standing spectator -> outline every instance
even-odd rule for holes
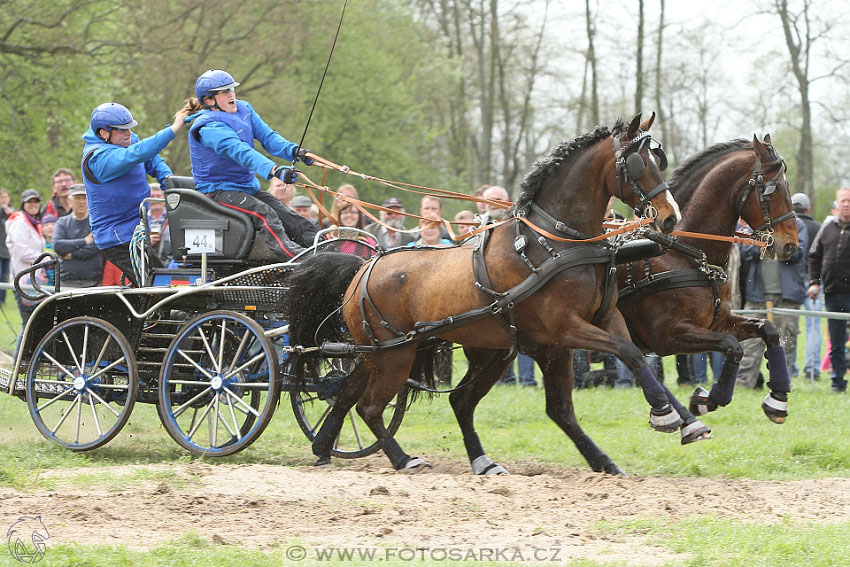
[[[483,194],[483,198],[493,201],[500,201],[509,202],[509,196],[507,190],[503,187],[494,185],[488,187]],[[490,204],[485,204],[486,214],[485,224],[497,222],[505,218],[508,209]]]
[[[172,256],[170,233],[168,226],[168,220],[164,202],[150,201],[148,209],[147,218],[150,231],[149,237],[151,246],[154,253],[163,265],[168,265]],[[159,183],[150,183],[150,197],[153,199],[164,199],[164,193]]]
[[[487,213],[487,204],[480,201],[476,203],[477,214],[482,217]],[[486,184],[485,184],[478,187],[475,192],[475,197],[483,197],[484,193],[491,186]]]
[[[341,222],[339,216],[340,211],[351,204],[343,199],[335,198],[329,212],[332,218],[323,219],[322,227],[326,229],[331,227],[335,224]],[[337,193],[344,196],[359,199],[358,193],[355,187],[350,184],[343,184],[337,189]]]
[[[754,245],[741,245],[742,260],[749,263],[745,292],[746,299],[745,310],[764,310],[770,301],[774,307],[789,309],[800,309],[806,294],[805,282],[804,251],[807,247],[808,237],[805,225],[800,219],[796,219],[800,248],[786,261],[761,257],[762,248]],[[765,344],[759,337],[743,341],[742,346],[744,351],[736,384],[748,388],[755,388],[758,382]],[[788,371],[792,368],[793,346],[799,333],[799,316],[775,314],[774,323],[780,336],[780,344],[784,349]]]
[[[68,192],[70,186],[76,182],[75,177],[71,169],[64,168],[60,168],[52,175],[53,193],[43,212],[45,214],[54,214],[57,218],[69,214],[71,209]]]
[[[350,204],[339,211],[340,228],[346,227],[351,228],[363,229],[365,225],[365,217],[354,204]],[[352,241],[342,242],[339,247],[339,252],[359,255],[363,257],[371,257],[373,250],[376,245],[375,240],[370,236],[361,236],[358,234],[357,238],[368,244],[372,248],[366,249]]]
[[[314,206],[312,201],[307,195],[295,195],[291,202],[291,208],[299,215],[313,223],[314,227],[318,230],[317,218],[314,213]]]
[[[442,219],[441,202],[440,198],[432,195],[426,195],[421,198],[420,203],[420,216],[427,218],[435,218]],[[449,240],[449,235],[447,230],[444,225],[440,225],[440,237]]]
[[[475,221],[474,213],[468,210],[461,210],[455,215],[454,219],[455,223],[474,223]],[[461,235],[469,233],[475,228],[474,224],[458,224],[455,230],[456,230],[457,235]]]
[[[41,218],[41,231],[44,242],[44,252],[53,252],[53,240],[56,224],[59,217],[53,214],[48,213],[44,213]],[[47,277],[47,284],[51,286],[55,285],[55,267],[49,267],[45,269]]]
[[[820,329],[821,319],[816,317],[804,317],[804,323],[806,331],[805,352],[804,375],[815,380],[819,379],[819,373],[818,362],[821,358],[822,340]],[[806,226],[809,237],[808,247],[804,250],[806,260],[813,241],[820,229],[820,223],[813,219],[810,214],[810,199],[805,193],[797,193],[791,196],[791,202],[794,210]],[[803,305],[805,310],[812,311],[823,311],[823,297],[812,298],[807,294]],[[808,266],[806,276],[806,282],[810,279],[808,275]]]
[[[104,259],[95,244],[90,225],[86,191],[83,184],[75,184],[70,187],[69,194],[72,212],[57,221],[53,242],[53,249],[60,258],[60,280],[63,287],[93,287],[99,285],[102,277]]]
[[[39,219],[41,207],[40,195],[33,189],[27,189],[21,195],[21,210],[6,225],[6,244],[10,254],[12,273],[16,274],[27,268],[31,267],[36,259],[43,253],[45,243],[41,233],[41,220]],[[17,353],[23,331],[31,314],[35,310],[35,305],[25,301],[21,295],[15,290],[14,295],[18,305],[22,323],[21,331],[18,335],[15,352]]]
[[[6,245],[6,222],[15,211],[10,205],[10,196],[7,190],[0,188],[0,283],[8,283],[10,274],[10,256],[8,248]],[[6,297],[6,289],[0,287],[0,305],[4,304]]]
[[[850,313],[850,187],[842,187],[837,192],[837,210],[836,215],[824,221],[809,250],[808,266],[810,281],[808,292],[810,298],[817,299],[823,291],[824,303],[827,311],[834,312]],[[847,387],[845,376],[847,368],[845,357],[845,344],[847,340],[847,322],[843,320],[829,319],[827,324],[830,343],[829,356],[832,369],[832,391],[838,393],[845,392]]]
[[[269,185],[268,192],[286,206],[291,207],[291,202],[295,193],[295,184],[286,184],[279,178],[274,177],[270,180]]]
[[[381,204],[381,206],[391,211],[380,211],[380,219],[386,226],[379,223],[373,223],[367,226],[366,230],[375,236],[378,244],[382,249],[387,250],[398,247],[405,246],[414,240],[413,235],[397,231],[404,229],[404,218],[403,214],[405,211],[403,203],[396,197],[391,197],[384,200]]]
[[[188,112],[184,107],[175,114],[173,123],[148,138],[141,140],[130,130],[139,124],[127,108],[117,103],[105,103],[96,107],[91,114],[90,126],[83,136],[84,146],[81,163],[88,200],[91,227],[95,242],[105,257],[114,263],[134,285],[138,285],[130,256],[129,244],[139,220],[139,208],[144,199],[151,194],[146,175],[155,176],[161,185],[172,172],[159,154],[170,142],[184,125]]]

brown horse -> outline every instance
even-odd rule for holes
[[[790,380],[783,348],[779,345],[779,336],[773,324],[767,320],[731,314],[729,284],[721,286],[722,271],[717,268],[727,264],[732,243],[723,241],[682,237],[678,242],[692,248],[675,248],[663,256],[618,267],[619,307],[629,326],[633,340],[644,349],[662,355],[720,351],[726,356],[726,363],[710,394],[700,386],[691,401],[690,410],[698,416],[730,403],[743,350],[739,341],[759,336],[766,343],[771,390],[761,405],[772,422],[783,423],[787,415],[787,396],[790,389]],[[796,216],[792,210],[784,162],[765,135],[764,144],[754,137],[753,141],[738,140],[713,146],[688,159],[672,176],[671,188],[683,211],[682,231],[732,237],[740,216],[755,230],[754,236],[768,243],[767,255],[794,263],[804,260],[799,246]]]
[[[329,463],[332,447],[345,415],[354,404],[396,469],[418,468],[428,463],[408,456],[386,430],[381,417],[384,409],[409,378],[418,342],[433,335],[468,348],[471,369],[460,385],[475,381],[455,394],[479,399],[499,379],[508,363],[504,351],[517,344],[525,351],[532,351],[545,376],[548,413],[570,436],[595,470],[622,472],[580,429],[572,411],[571,349],[580,348],[614,353],[634,372],[651,407],[650,425],[659,431],[675,431],[681,423],[664,389],[643,361],[640,350],[628,340],[628,330],[613,301],[613,253],[604,244],[581,242],[601,233],[603,214],[610,196],[618,196],[641,214],[652,216],[657,227],[669,234],[681,219],[678,207],[667,191],[658,165],[666,159],[658,147],[653,149],[648,131],[655,114],[642,125],[638,115],[627,125],[619,120],[611,131],[603,127],[556,148],[527,174],[515,210],[516,218],[491,230],[488,243],[449,248],[400,250],[380,255],[364,265],[348,255],[318,254],[293,270],[288,297],[290,328],[294,345],[323,344],[324,338],[339,332],[331,311],[340,309],[362,356],[342,385],[334,406],[312,444],[320,465]],[[502,471],[485,456],[473,428],[460,424],[477,473]],[[332,283],[350,281],[345,291]],[[456,408],[458,397],[450,398]]]

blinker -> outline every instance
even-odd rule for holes
[[[645,171],[645,165],[643,160],[640,155],[636,153],[631,153],[626,159],[626,168],[629,175],[632,180],[637,180],[641,178]]]
[[[656,148],[650,148],[654,155],[658,158],[658,166],[660,171],[665,171],[668,165],[668,160],[666,154],[660,146]]]

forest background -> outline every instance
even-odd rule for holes
[[[688,156],[716,142],[770,133],[779,153],[787,160],[791,191],[810,194],[816,219],[828,213],[836,188],[850,184],[850,56],[846,47],[850,29],[844,8],[830,0],[756,0],[695,3],[670,0],[570,0],[349,0],[338,42],[304,145],[325,157],[370,175],[469,193],[482,183],[506,185],[513,197],[528,166],[557,143],[640,112],[658,114],[653,130],[671,158],[671,170]],[[140,124],[135,131],[144,138],[163,127],[192,90],[197,75],[210,68],[227,69],[241,84],[236,95],[249,101],[271,126],[293,141],[300,141],[332,44],[344,0],[239,0],[213,5],[186,0],[0,0],[0,145],[6,152],[0,163],[0,186],[12,192],[14,205],[24,189],[33,187],[49,198],[51,173],[61,166],[79,170],[81,139],[94,106],[111,100],[128,106]],[[191,171],[184,133],[162,153],[176,174],[189,175]],[[389,189],[355,179],[363,199],[380,202]],[[325,182],[332,188],[353,178],[331,173]],[[401,194],[409,210],[417,211],[417,195]],[[465,205],[448,204],[448,214]],[[322,176],[306,170],[318,182]]]

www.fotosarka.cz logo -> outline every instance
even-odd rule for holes
[[[10,553],[17,561],[27,564],[34,564],[43,559],[46,549],[45,541],[51,537],[40,516],[23,516],[10,526],[7,532],[8,548]]]

